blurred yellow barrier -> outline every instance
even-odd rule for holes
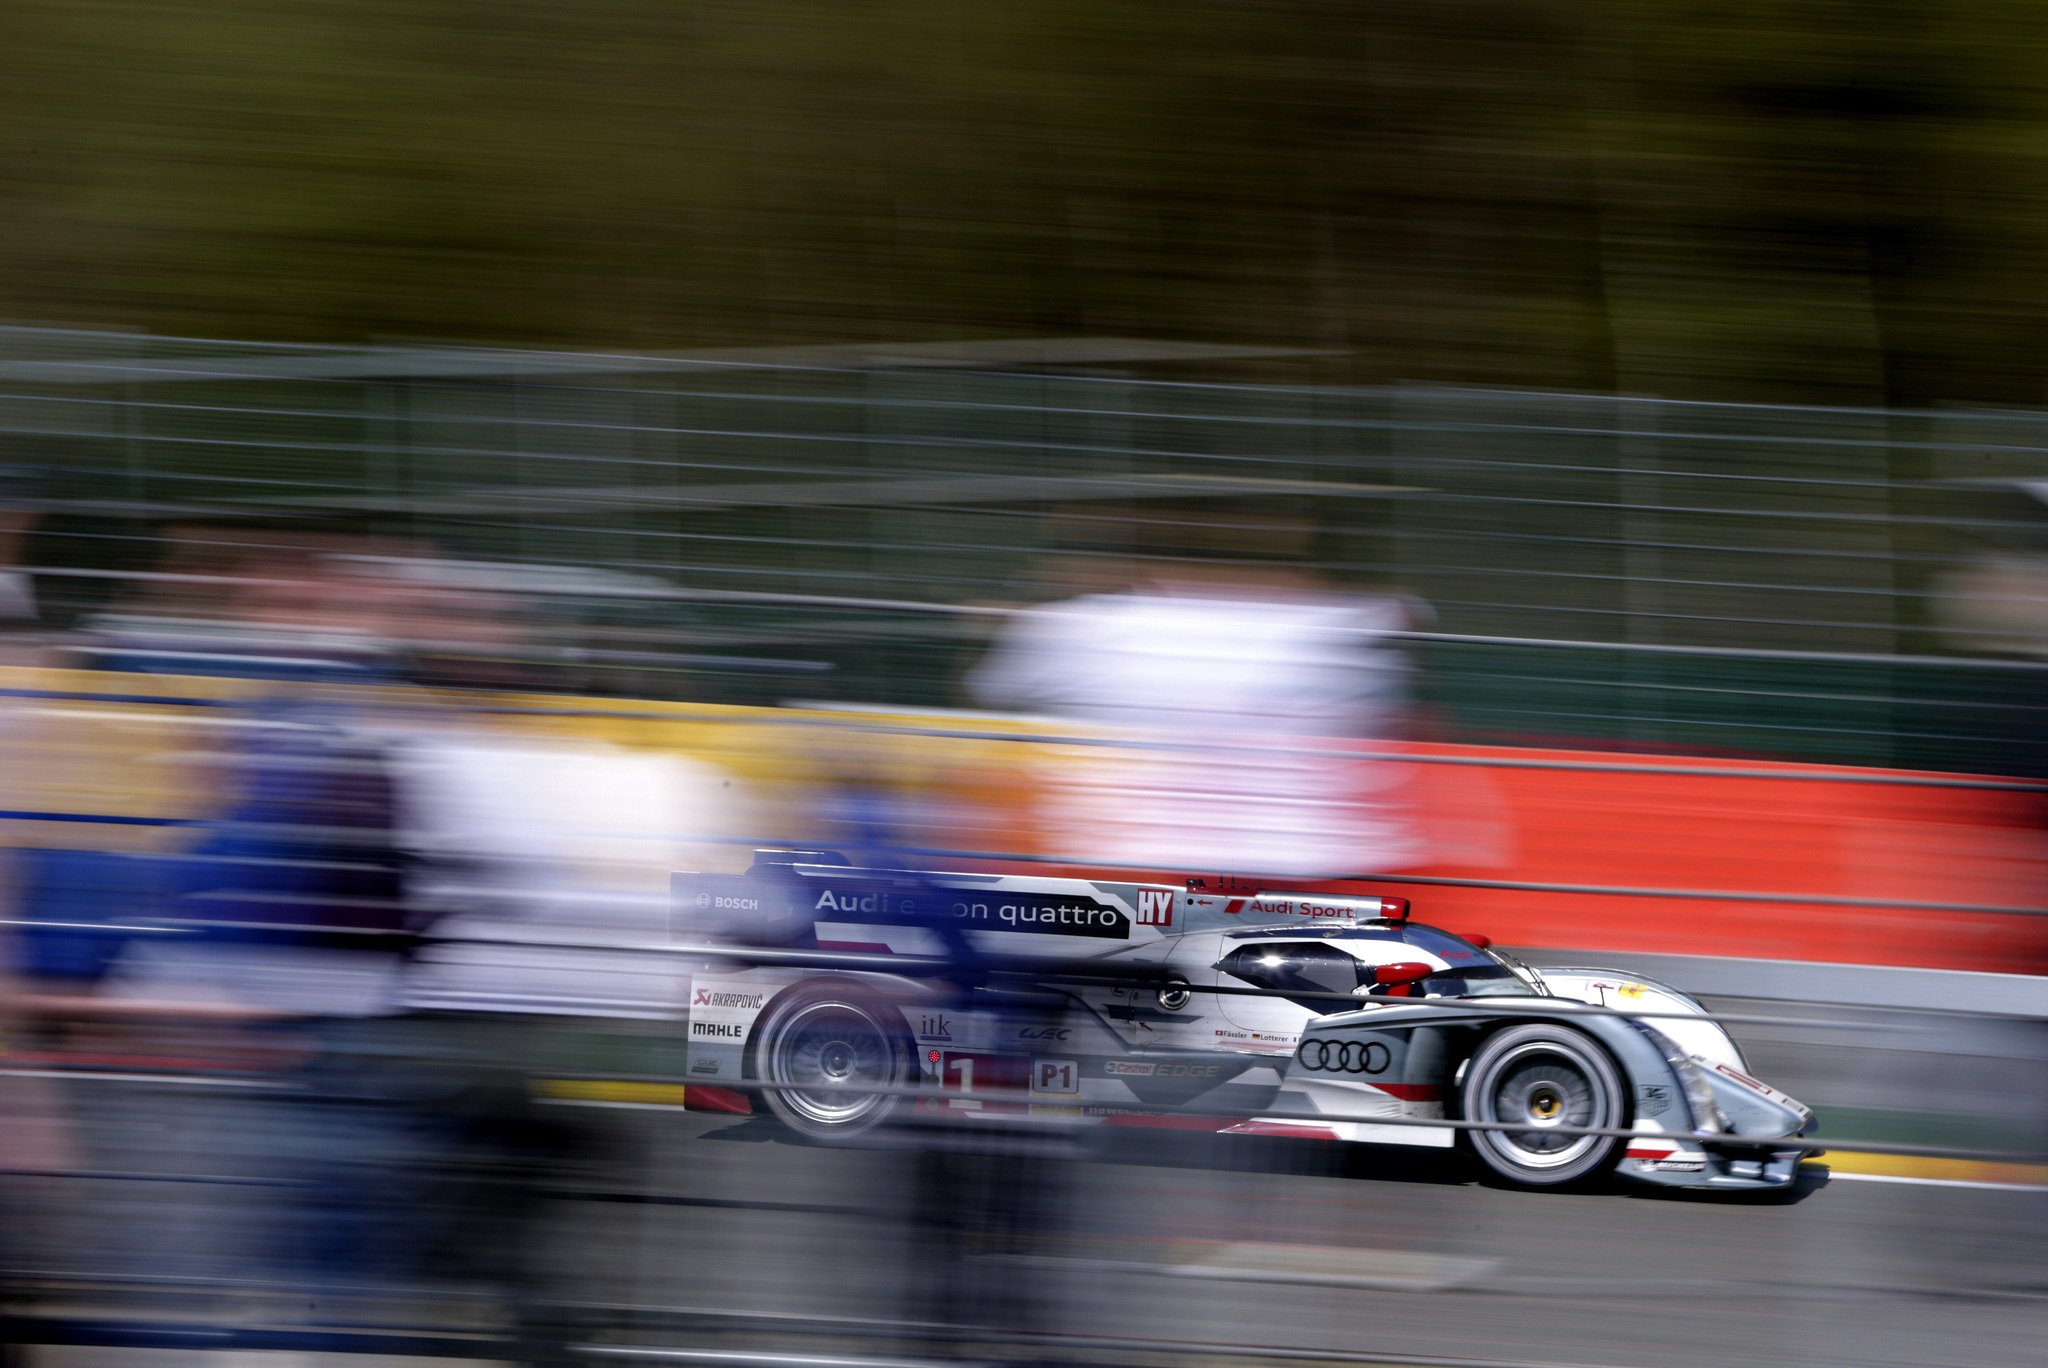
[[[536,1096],[553,1100],[618,1102],[641,1104],[683,1106],[685,1099],[686,1085],[676,1083],[594,1080],[545,1079],[536,1081],[533,1091]]]
[[[247,719],[250,709],[308,702],[381,708],[389,718],[537,741],[581,742],[671,753],[718,767],[742,786],[762,824],[753,834],[766,843],[815,843],[845,836],[822,820],[835,790],[890,804],[898,817],[936,814],[951,848],[1032,852],[1033,835],[1027,779],[1037,746],[974,735],[983,722],[904,714],[839,712],[559,695],[452,693],[397,686],[333,686],[270,681],[16,667],[0,670],[0,719],[8,755],[0,781],[1,842],[15,846],[84,847],[130,854],[174,853],[187,838],[182,828],[216,815],[221,754],[233,741],[225,722]],[[1003,731],[1023,734],[1040,728],[1006,721]],[[737,848],[732,859],[743,868],[748,854]]]

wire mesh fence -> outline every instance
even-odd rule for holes
[[[2041,714],[2031,661],[1960,654],[1942,624],[1943,576],[1984,551],[2028,552],[2042,533],[2027,497],[1998,491],[2041,470],[2048,419],[2034,414],[1805,409],[1417,388],[1358,390],[1186,383],[1144,378],[1141,364],[982,371],[940,354],[886,359],[630,357],[423,347],[318,348],[15,328],[0,331],[0,440],[10,461],[36,473],[41,517],[22,550],[53,622],[80,623],[169,576],[205,574],[210,542],[329,530],[535,568],[546,659],[574,688],[617,695],[760,702],[810,696],[924,708],[958,703],[956,681],[1007,608],[1071,592],[1089,564],[1170,562],[1192,553],[1171,530],[1189,509],[1312,511],[1320,530],[1303,558],[1342,583],[1397,587],[1429,603],[1435,619],[1417,640],[1437,724],[1448,739],[1611,746],[1969,770],[2021,770]]]

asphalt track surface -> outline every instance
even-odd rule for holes
[[[591,1300],[833,1318],[928,1319],[936,1310],[1019,1328],[1412,1356],[1657,1368],[1715,1365],[2040,1365],[2048,1355],[2047,1193],[1919,1184],[1809,1181],[1792,1204],[1762,1206],[1657,1194],[1527,1194],[1478,1185],[1458,1166],[1361,1151],[1338,1161],[1311,1144],[1124,1131],[1053,1180],[1059,1214],[1031,1239],[1044,1253],[971,1253],[963,1271],[898,1214],[914,1207],[917,1154],[812,1150],[754,1138],[757,1123],[663,1118],[645,1138],[670,1172],[673,1194],[784,1207],[620,1207],[585,1215],[575,1279]],[[1434,1291],[1364,1285],[1376,1280],[1441,1284]],[[1357,1278],[1351,1285],[1297,1281],[1294,1275]],[[867,1208],[841,1213],[789,1210],[806,1205]],[[1289,1257],[1272,1246],[1322,1251]]]
[[[652,1322],[630,1336],[645,1344],[741,1346],[826,1354],[940,1356],[941,1346],[893,1337],[871,1322],[965,1321],[1048,1336],[1140,1336],[1212,1346],[1259,1345],[1407,1360],[1641,1368],[2040,1367],[2048,1348],[2048,1190],[1807,1178],[1789,1202],[1769,1204],[1634,1189],[1540,1195],[1485,1186],[1454,1156],[1182,1132],[1092,1128],[1071,1157],[949,1156],[928,1136],[894,1147],[836,1150],[795,1145],[768,1123],[659,1106],[564,1106],[587,1145],[559,1174],[559,1187],[611,1197],[556,1202],[547,1258],[557,1294],[594,1307],[717,1312],[693,1328]],[[1825,1025],[1745,1028],[1742,1038],[1756,1072],[1806,1099],[1861,1137],[2040,1144],[2048,1098],[2044,1023],[1814,1010]],[[264,1189],[133,1183],[73,1184],[57,1251],[69,1264],[232,1274],[238,1223],[259,1222]],[[261,1129],[259,1099],[231,1090],[83,1080],[68,1086],[98,1122],[95,1168],[247,1174],[237,1134]],[[197,1365],[201,1356],[173,1351],[40,1350],[53,1368]],[[1135,1350],[1045,1355],[1093,1364],[1169,1364]],[[738,1339],[716,1327],[756,1312],[780,1328]]]
[[[2040,1368],[2048,1351],[2048,1190],[1829,1179],[1822,1159],[1788,1201],[1770,1204],[1644,1190],[1535,1194],[1485,1186],[1453,1155],[1147,1130],[1090,1130],[1079,1160],[1046,1166],[1040,1224],[981,1253],[935,1243],[913,1218],[925,1153],[821,1150],[786,1143],[764,1122],[612,1108],[658,1191],[724,1201],[857,1209],[837,1213],[740,1207],[615,1207],[591,1213],[585,1290],[596,1299],[836,1318],[978,1318],[1034,1329],[1422,1357],[1633,1368],[1933,1366]],[[1719,1001],[1724,1010],[1814,1017],[1815,1026],[1746,1026],[1737,1033],[1756,1071],[1815,1104],[1838,1137],[2041,1148],[2048,1119],[2048,1023]],[[999,1185],[1005,1161],[995,1158],[984,1175]]]

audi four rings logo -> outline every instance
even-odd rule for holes
[[[1377,1074],[1387,1070],[1391,1057],[1388,1048],[1379,1042],[1334,1042],[1322,1040],[1311,1040],[1300,1047],[1298,1056],[1303,1065],[1310,1070]]]

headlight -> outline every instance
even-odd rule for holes
[[[1631,1019],[1629,1023],[1643,1033],[1660,1051],[1678,1079],[1690,1114],[1693,1131],[1711,1133],[1727,1131],[1729,1124],[1714,1097],[1712,1088],[1705,1075],[1673,1040],[1653,1027]]]

